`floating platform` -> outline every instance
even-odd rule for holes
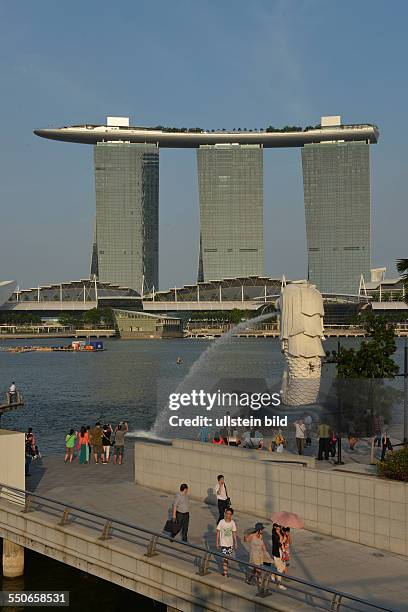
[[[106,350],[101,341],[97,340],[98,341],[91,341],[87,343],[84,341],[74,341],[72,344],[64,346],[20,346],[8,347],[2,350],[6,352],[16,353],[39,352],[100,352]]]

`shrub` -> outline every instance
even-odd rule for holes
[[[405,447],[397,451],[389,452],[388,453],[383,461],[378,462],[377,467],[379,475],[386,478],[408,482],[408,447]]]

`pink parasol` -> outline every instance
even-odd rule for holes
[[[281,512],[277,512],[272,515],[271,520],[276,523],[282,526],[282,527],[299,528],[299,529],[304,528],[304,522],[297,514],[289,512],[283,511]]]

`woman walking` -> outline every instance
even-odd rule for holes
[[[284,541],[284,537],[281,526],[275,523],[274,522],[272,532],[272,551],[273,559],[275,566],[277,570],[281,574],[286,573],[286,565],[282,558],[282,545]],[[278,584],[278,588],[282,590],[286,590],[286,587],[282,583],[282,576],[276,576],[276,580]]]
[[[289,527],[281,527],[282,540],[281,543],[281,559],[285,564],[285,573],[287,573],[287,568],[290,563],[290,548],[292,541]]]
[[[89,434],[85,426],[82,426],[80,432],[78,436],[79,446],[79,463],[84,464],[88,463],[89,457],[88,447],[89,441]]]
[[[109,463],[110,455],[110,450],[111,444],[112,428],[110,424],[109,425],[105,424],[103,427],[102,446],[103,444],[104,459],[103,463]]]
[[[250,558],[249,562],[257,566],[261,566],[264,563],[272,563],[272,560],[266,548],[263,537],[264,525],[261,523],[256,523],[254,530],[251,534],[245,536],[244,541],[250,543]],[[260,581],[261,571],[257,568],[253,568],[252,574],[246,580],[249,585],[252,581],[252,578],[255,576],[258,582]]]
[[[71,464],[73,460],[75,443],[77,435],[75,431],[72,428],[68,434],[67,434],[65,439],[66,445],[66,450],[64,462],[68,462],[68,459]]]

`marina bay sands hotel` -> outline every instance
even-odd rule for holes
[[[126,117],[108,117],[106,125],[82,125],[51,129],[35,129],[35,135],[55,140],[93,145],[96,199],[96,218],[91,270],[102,282],[112,282],[141,291],[158,290],[159,228],[159,151],[160,147],[193,148],[197,150],[200,215],[200,244],[197,281],[264,275],[263,178],[263,148],[301,147],[308,258],[308,277],[324,293],[357,294],[361,274],[369,280],[371,261],[370,144],[376,144],[380,133],[375,125],[343,125],[339,116],[321,117],[321,122],[317,127],[276,129],[268,128],[264,131],[207,131],[197,128],[191,129],[131,127]]]

